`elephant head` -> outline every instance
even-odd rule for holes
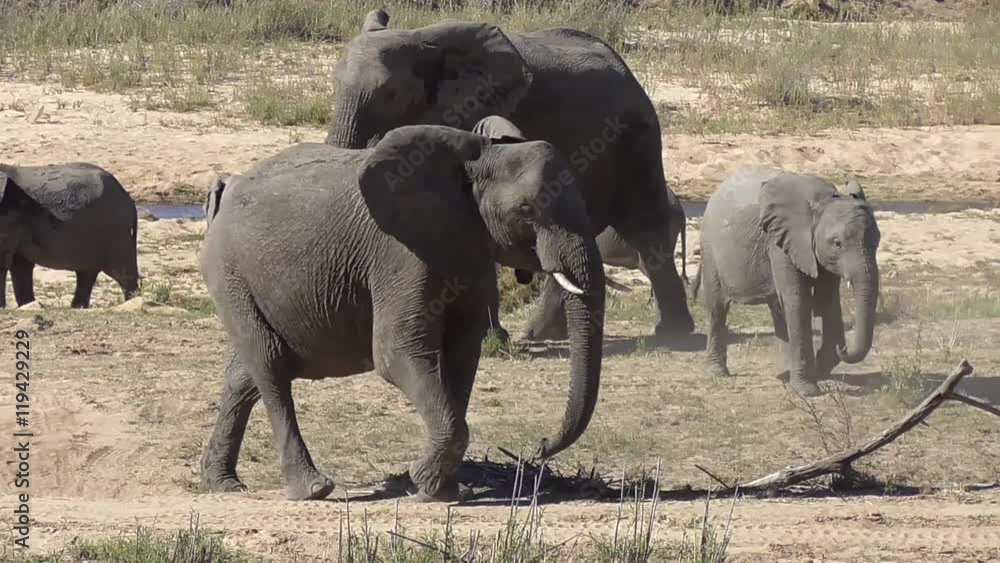
[[[760,198],[762,224],[771,241],[784,251],[799,270],[814,280],[825,271],[846,280],[853,289],[856,304],[854,340],[846,348],[837,350],[840,359],[848,364],[862,361],[870,350],[873,340],[875,312],[879,289],[879,273],[876,254],[880,241],[880,232],[876,223],[873,210],[867,203],[860,185],[855,181],[849,185],[848,196],[841,195],[830,183],[815,177],[783,173],[763,185]]]
[[[501,141],[449,127],[422,125],[397,128],[378,141],[359,173],[360,191],[378,227],[410,249],[433,270],[459,279],[493,274],[494,261],[516,269],[552,274],[564,286],[571,355],[569,400],[559,433],[543,442],[539,455],[546,458],[572,445],[588,426],[597,400],[601,367],[605,284],[601,260],[584,205],[567,162],[548,142],[508,139]]]
[[[391,30],[386,28],[390,16],[383,11],[377,10],[368,14],[358,35],[347,44],[335,70],[337,89],[334,118],[326,143],[345,148],[366,148],[396,127],[415,124],[442,124],[469,131],[477,121],[488,115],[509,115],[526,93],[532,78],[520,53],[501,30],[493,25],[452,20],[412,30]]]

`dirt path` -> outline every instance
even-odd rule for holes
[[[270,155],[291,144],[305,141],[322,142],[326,133],[318,129],[265,127],[212,112],[176,113],[130,109],[128,96],[63,90],[55,86],[8,82],[0,86],[0,154],[10,163],[23,165],[83,160],[99,164],[115,174],[138,200],[164,199],[200,203],[205,189],[217,173],[244,170],[253,162]],[[677,134],[664,138],[664,167],[676,192],[684,199],[704,201],[733,166],[744,164],[770,164],[801,172],[818,173],[841,183],[847,174],[856,174],[866,185],[866,191],[873,200],[1000,201],[1000,127],[977,126],[960,128],[876,129],[833,131],[810,137],[791,135],[764,137],[737,134],[709,138]]]
[[[740,501],[733,510],[731,553],[741,560],[806,561],[815,558],[825,561],[985,561],[1000,558],[1000,493],[897,499],[870,497],[800,501],[796,500]],[[341,501],[294,503],[275,498],[274,494],[242,496],[154,496],[128,501],[43,498],[36,501],[38,548],[50,548],[76,538],[106,534],[109,529],[130,529],[137,525],[169,531],[187,526],[193,511],[198,513],[201,525],[226,532],[233,543],[260,553],[298,553],[312,560],[336,556],[338,531],[348,507]],[[575,502],[546,506],[542,517],[547,540],[555,542],[613,533],[618,509],[615,504]],[[507,506],[459,506],[453,508],[454,531],[459,537],[479,529],[486,537],[502,529],[510,512]],[[669,502],[659,505],[657,538],[669,542],[680,541],[687,527],[703,513],[703,502]],[[446,515],[445,507],[415,504],[404,499],[400,503],[400,524],[408,536],[418,538],[433,530],[442,530]],[[358,502],[350,504],[355,526],[360,525],[359,513],[366,512],[373,530],[393,530],[396,501]],[[726,520],[729,502],[716,502],[714,516],[720,524]]]

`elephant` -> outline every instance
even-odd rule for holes
[[[700,287],[708,325],[707,370],[711,376],[729,376],[726,360],[727,315],[731,303],[768,305],[777,337],[782,343],[782,360],[793,389],[805,398],[823,394],[817,383],[842,361],[853,364],[865,359],[873,343],[876,304],[879,292],[879,271],[876,257],[881,235],[872,210],[859,183],[852,179],[843,195],[829,182],[816,176],[796,174],[774,168],[757,166],[738,169],[725,179],[708,200],[702,224],[702,263],[693,286],[695,298]],[[856,303],[854,337],[847,346],[840,299],[840,283],[843,278],[853,290]],[[814,314],[822,319],[822,340],[818,352],[813,357],[812,322]]]
[[[372,370],[406,394],[428,429],[423,453],[408,469],[419,501],[450,501],[461,495],[456,476],[470,439],[466,413],[489,321],[488,304],[496,299],[495,262],[524,271],[549,273],[564,287],[570,337],[569,396],[559,431],[542,442],[536,456],[547,458],[572,445],[584,432],[594,411],[600,383],[605,292],[604,273],[585,207],[565,158],[546,141],[497,140],[439,124],[397,127],[368,149],[343,149],[316,142],[293,146],[241,173],[215,183],[207,199],[218,202],[200,250],[199,266],[230,342],[218,419],[202,459],[202,489],[212,492],[247,490],[235,471],[241,443],[253,405],[261,398],[268,413],[289,500],[322,499],[332,491],[335,483],[316,468],[299,430],[291,390],[291,380],[343,377]]]
[[[11,272],[15,300],[18,306],[34,301],[33,270],[36,264],[49,268],[76,272],[76,286],[71,306],[75,308],[89,308],[92,290],[101,271],[117,282],[127,300],[138,294],[140,279],[137,261],[137,211],[134,201],[113,175],[96,165],[85,163],[69,163],[60,165],[32,166],[0,165],[0,287],[6,287],[7,271]],[[6,307],[6,290],[0,292],[0,307]]]
[[[662,344],[685,338],[695,329],[673,254],[685,221],[684,209],[666,181],[663,169],[661,131],[655,107],[625,62],[611,47],[593,35],[570,29],[554,29],[511,35],[490,24],[451,20],[411,30],[388,29],[389,15],[381,9],[368,13],[358,35],[347,44],[333,74],[338,87],[327,144],[352,149],[368,147],[397,126],[438,123],[470,131],[483,118],[494,115],[506,118],[529,139],[546,140],[570,160],[595,236],[609,228],[637,252],[650,278],[660,313],[655,333]],[[528,342],[567,337],[561,287],[549,276],[531,318],[519,336]]]

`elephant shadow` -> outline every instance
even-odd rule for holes
[[[627,356],[639,353],[656,351],[689,352],[704,352],[707,344],[707,336],[702,333],[692,333],[681,338],[675,339],[667,343],[657,341],[656,337],[648,336],[621,336],[605,335],[603,342],[603,354],[605,358],[619,356]],[[544,341],[526,344],[527,354],[533,359],[564,359],[569,357],[570,353],[569,343],[565,341]],[[754,340],[767,334],[759,333],[734,333],[729,335],[729,342],[734,344]]]
[[[994,406],[1000,406],[1000,377],[974,375],[962,379],[956,387],[954,391]],[[880,371],[876,372],[836,374],[829,377],[826,381],[836,381],[844,383],[852,388],[845,394],[856,396],[872,394],[892,384],[892,378]],[[929,374],[919,378],[924,393],[929,394],[947,378],[947,374]]]

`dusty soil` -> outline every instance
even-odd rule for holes
[[[203,229],[201,221],[140,222],[140,265],[148,285],[178,308],[148,307],[138,311],[113,310],[122,299],[110,279],[101,276],[91,311],[69,311],[73,274],[37,269],[36,288],[43,310],[0,312],[0,331],[29,330],[32,344],[32,490],[36,550],[55,550],[77,538],[103,536],[140,525],[169,531],[186,526],[193,510],[205,527],[228,532],[227,541],[277,561],[336,559],[339,526],[349,507],[341,501],[291,503],[283,500],[266,417],[255,410],[239,467],[254,492],[248,495],[197,494],[199,455],[216,416],[225,335],[214,316],[191,304],[206,294],[195,261]],[[775,343],[761,308],[737,308],[731,313],[737,337],[730,351],[733,378],[719,381],[702,376],[702,353],[655,350],[641,338],[650,332],[654,314],[646,304],[647,285],[641,275],[615,270],[613,275],[637,288],[611,297],[600,405],[586,437],[556,460],[559,469],[594,468],[607,477],[662,463],[664,488],[711,486],[697,463],[730,480],[747,479],[857,443],[895,421],[963,356],[978,369],[961,389],[1000,405],[1000,280],[997,273],[1000,210],[939,215],[901,216],[880,212],[885,304],[874,351],[863,364],[838,368],[844,376],[832,395],[816,400],[820,423],[785,391],[773,372]],[[1000,419],[953,404],[860,467],[892,490],[912,495],[843,495],[837,498],[742,500],[734,506],[732,552],[739,561],[1000,560],[1000,492],[967,492],[971,484],[1000,482]],[[106,166],[140,199],[198,199],[215,172],[236,170],[293,142],[322,139],[323,131],[221,123],[214,115],[131,112],[121,96],[7,83],[0,85],[0,99],[20,101],[0,111],[0,155],[22,165],[84,159]],[[1000,198],[1000,127],[830,132],[818,137],[671,138],[666,140],[665,163],[683,197],[699,200],[734,162],[764,162],[841,178],[850,171],[863,179],[871,199],[994,200]],[[395,502],[358,499],[388,475],[403,471],[420,445],[418,416],[395,389],[369,374],[352,378],[295,384],[300,420],[314,457],[339,483],[336,499],[350,493],[352,515],[365,511],[376,530],[393,526]],[[566,384],[563,345],[535,346],[519,359],[484,359],[470,409],[473,456],[496,455],[496,447],[527,451],[559,421]],[[546,506],[543,521],[549,541],[613,532],[617,505],[581,500]],[[499,531],[510,513],[502,502],[481,502],[454,508],[456,533]],[[702,509],[701,503],[672,501],[660,505],[658,539],[677,541]],[[400,523],[414,534],[443,527],[446,508],[400,502]],[[4,393],[0,401],[4,433],[12,431],[12,393]],[[697,222],[691,224],[689,264],[697,264]],[[12,361],[0,366],[4,381],[13,381]],[[2,458],[12,460],[11,441],[2,442]],[[6,489],[2,505],[14,502]],[[515,328],[522,314],[507,320]]]
[[[209,112],[183,114],[130,109],[126,95],[62,90],[56,86],[6,82],[0,85],[0,153],[7,163],[27,165],[82,160],[98,163],[117,176],[138,201],[162,199],[200,203],[204,191],[217,173],[239,171],[289,145],[305,141],[321,142],[326,136],[322,130],[303,128],[268,128]],[[774,136],[728,135],[713,137],[674,135],[664,139],[664,162],[673,188],[683,200],[705,200],[735,164],[765,164],[826,176],[839,183],[850,173],[860,178],[870,198],[881,201],[921,200],[994,202],[1000,200],[1000,127],[975,126],[958,128],[872,129],[827,132],[814,136]],[[653,92],[656,99],[688,101],[697,94],[673,84]]]

